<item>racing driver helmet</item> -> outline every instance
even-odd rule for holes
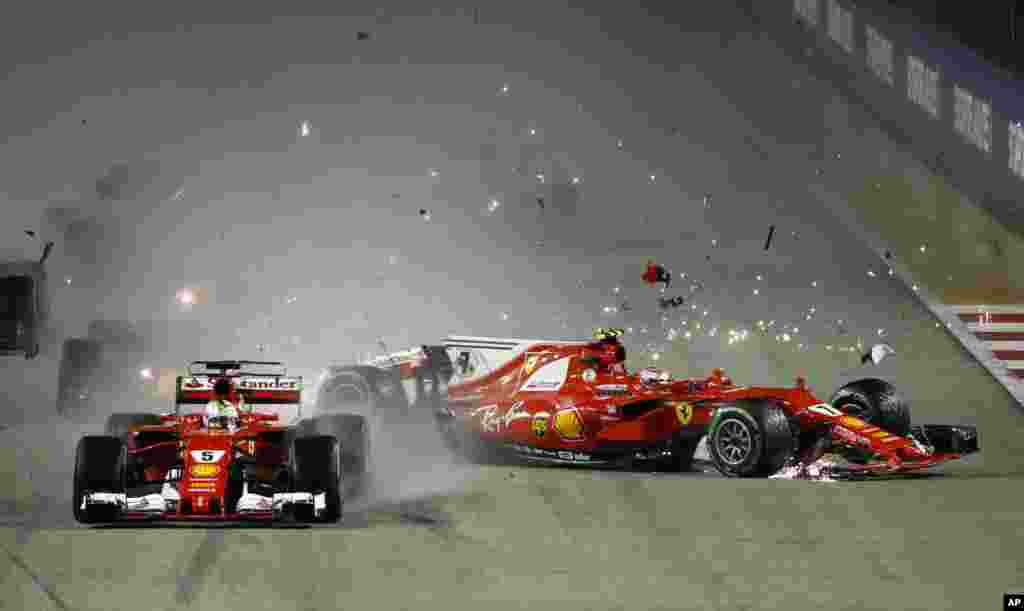
[[[601,367],[616,370],[624,368],[624,363],[626,359],[626,350],[618,338],[624,332],[619,329],[599,329],[594,332],[594,337],[597,341],[590,347],[596,352],[595,356]]]
[[[214,385],[211,401],[206,406],[205,423],[208,428],[217,429],[232,429],[237,428],[239,420],[239,411],[237,405],[237,398],[234,394],[231,382],[226,378],[219,378]]]

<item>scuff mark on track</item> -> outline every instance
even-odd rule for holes
[[[178,577],[177,582],[176,602],[182,606],[189,606],[195,601],[198,590],[214,565],[224,548],[226,534],[224,530],[210,530],[193,553],[187,569],[184,574]]]
[[[0,547],[10,560],[24,572],[25,572],[36,585],[51,601],[58,609],[68,611],[72,609],[56,592],[53,587],[43,580],[41,576],[32,569],[19,554],[14,553],[5,546],[0,545]]]

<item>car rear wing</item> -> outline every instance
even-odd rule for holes
[[[213,386],[217,379],[225,377],[231,382],[237,393],[241,395],[247,404],[301,404],[302,377],[293,377],[265,375],[264,376],[244,374],[236,376],[193,374],[178,377],[176,385],[176,403],[181,404],[204,404],[213,399]]]
[[[237,376],[244,375],[263,376],[284,377],[287,372],[282,362],[222,360],[218,361],[194,361],[189,364],[188,374],[202,374],[228,376]]]

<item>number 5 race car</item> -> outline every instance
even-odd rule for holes
[[[281,363],[242,361],[201,361],[191,363],[185,376],[177,377],[175,412],[164,415],[142,413],[113,415],[107,420],[106,434],[82,437],[77,446],[73,490],[73,514],[80,523],[92,523],[125,520],[273,520],[288,517],[307,522],[335,522],[340,519],[343,497],[357,493],[364,470],[362,450],[348,442],[360,439],[363,421],[350,416],[329,416],[303,420],[293,427],[279,424],[279,414],[261,408],[278,405],[301,405],[302,377],[288,377]],[[230,389],[227,400],[214,402],[214,387]]]
[[[361,365],[328,369],[318,387],[317,404],[324,411],[363,400],[365,410],[402,415],[428,410],[449,445],[476,461],[507,453],[538,462],[622,466],[650,462],[670,470],[689,470],[699,441],[706,436],[709,458],[721,474],[734,477],[768,477],[789,464],[809,464],[828,450],[849,457],[849,465],[837,477],[918,471],[978,451],[977,431],[971,426],[910,425],[909,408],[888,382],[869,378],[845,385],[827,403],[813,395],[801,378],[790,388],[736,386],[720,369],[701,379],[672,379],[667,372],[647,370],[632,373],[625,368],[626,352],[618,337],[620,330],[601,330],[592,341],[564,341],[450,337],[441,344],[385,356]]]

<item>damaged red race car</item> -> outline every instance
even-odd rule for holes
[[[186,375],[177,378],[175,409],[171,414],[133,413],[112,415],[107,421],[106,434],[85,436],[77,443],[72,504],[76,520],[84,524],[125,520],[216,521],[295,519],[304,522],[338,522],[344,497],[358,492],[365,466],[360,462],[365,453],[348,442],[361,438],[362,419],[341,415],[302,419],[296,425],[284,426],[276,410],[288,405],[301,408],[302,377],[288,377],[282,363],[247,361],[198,361],[190,364]]]
[[[734,477],[768,477],[788,465],[813,462],[826,451],[846,455],[850,463],[833,475],[853,477],[862,475],[919,471],[978,451],[977,430],[972,426],[910,425],[909,407],[890,384],[878,379],[862,379],[843,386],[827,403],[816,397],[800,378],[791,388],[736,386],[720,369],[701,379],[672,379],[668,372],[653,370],[630,372],[625,368],[626,350],[619,340],[620,330],[600,330],[592,341],[562,341],[451,337],[441,344],[381,357],[361,365],[328,369],[318,388],[317,404],[326,411],[363,402],[363,416],[374,418],[430,411],[443,436],[453,448],[476,461],[509,452],[535,462],[622,466],[651,462],[669,470],[689,470],[701,438],[706,438],[709,458],[721,474]]]

